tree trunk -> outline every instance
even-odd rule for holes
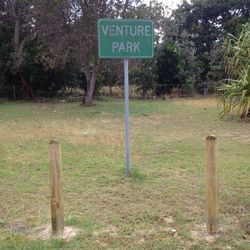
[[[99,63],[91,70],[87,67],[86,66],[85,73],[87,84],[86,90],[85,90],[83,99],[82,100],[82,105],[90,106],[92,103],[95,86],[96,81],[97,77],[97,73],[98,73],[100,67],[100,63]]]
[[[145,99],[147,94],[147,89],[146,88],[142,88],[142,96],[141,94],[142,99]]]
[[[110,94],[110,96],[113,96],[112,87],[111,83],[109,86]]]
[[[22,87],[24,92],[24,96],[26,100],[34,100],[34,96],[33,92],[31,88],[25,79],[22,73],[20,72],[18,72],[18,74],[20,78],[22,83]]]
[[[86,77],[87,83],[86,91],[85,91],[82,103],[83,105],[90,106],[92,103],[94,91],[97,75],[97,72],[93,71],[94,72],[89,73],[90,77]],[[87,73],[86,75],[88,75]]]
[[[14,67],[17,73],[17,74],[20,78],[22,85],[23,90],[24,92],[24,96],[26,100],[32,100],[34,99],[34,95],[31,89],[31,88],[25,79],[23,75],[20,71],[21,64],[22,64],[21,60],[22,56],[22,48],[23,44],[20,43],[20,9],[19,2],[16,2],[14,6],[13,7],[13,17],[15,18],[14,37],[14,48],[15,52],[14,59]]]
[[[17,16],[15,20],[15,24],[14,35],[14,46],[16,53],[19,49],[20,43],[20,26],[19,17]]]

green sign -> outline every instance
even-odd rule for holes
[[[154,32],[153,21],[149,20],[140,20],[110,19],[100,19],[98,23],[98,41],[99,57],[102,58],[152,58],[154,49]]]

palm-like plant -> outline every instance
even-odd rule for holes
[[[230,34],[224,42],[224,46],[226,47],[225,56],[225,61],[227,76],[228,74],[227,84],[223,85],[217,90],[222,93],[218,103],[222,105],[223,109],[221,116],[222,117],[226,115],[236,115],[244,119],[248,117],[250,110],[250,21],[244,27],[239,37],[238,38]]]

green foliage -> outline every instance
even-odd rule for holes
[[[68,62],[61,67],[53,69],[48,68],[43,64],[41,59],[41,55],[45,49],[45,45],[36,40],[28,40],[25,45],[24,49],[24,53],[25,63],[22,69],[26,76],[36,96],[54,97],[57,93],[57,91],[64,88],[81,87],[84,82],[84,75],[79,66],[74,59],[73,56],[69,56]]]
[[[117,85],[119,83],[120,77],[121,76],[123,76],[120,71],[121,71],[121,64],[119,60],[104,60],[102,64],[102,67],[97,77],[96,83],[95,86],[95,95],[98,94],[99,90],[105,86],[109,86],[111,96],[113,95],[112,91],[112,87]]]
[[[151,59],[149,60],[145,60],[138,65],[134,66],[130,71],[130,75],[131,79],[137,86],[137,91],[140,92],[141,92],[141,98],[146,98],[147,92],[151,90],[154,90],[156,86],[155,75],[155,59]]]
[[[224,55],[224,50],[220,43],[216,43],[208,56],[209,60],[209,66],[210,70],[207,74],[208,81],[209,80],[216,82],[220,81],[225,78],[224,63],[223,57]]]
[[[180,53],[176,46],[170,43],[165,43],[163,47],[158,50],[156,54],[156,76],[157,84],[158,84],[155,90],[157,96],[164,94],[170,93],[173,87],[175,87],[180,84],[180,79],[178,78],[180,70],[180,64],[181,60]]]
[[[31,1],[10,1],[3,4],[4,8],[0,10],[0,93],[0,97],[7,97],[11,99],[20,99],[24,97],[25,93],[25,88],[22,81],[20,79],[20,72],[35,96],[39,96],[52,97],[56,95],[58,90],[68,87],[83,87],[85,80],[81,65],[77,64],[75,57],[71,51],[67,53],[67,61],[59,66],[62,67],[48,67],[48,62],[55,60],[48,52],[48,44],[44,43],[38,35],[34,35],[34,30],[40,28],[30,21],[30,17],[36,19],[38,24],[40,20],[38,15],[36,16],[40,10],[36,9],[36,5],[30,8]],[[19,47],[15,48],[13,41],[15,34],[16,27],[15,18],[13,18],[11,12],[14,9],[11,4],[15,5],[16,3],[20,11],[18,11],[19,29]],[[65,53],[61,52],[62,56],[65,57]],[[58,60],[62,61],[61,56]]]
[[[95,1],[91,4],[86,1],[74,1],[62,0],[58,1],[26,0],[18,0],[0,2],[0,95],[5,97],[22,98],[24,94],[28,99],[34,96],[53,96],[60,90],[74,87],[83,89],[88,101],[91,102],[93,93],[104,86],[108,86],[112,95],[112,86],[121,82],[123,78],[122,67],[117,61],[109,62],[101,62],[97,55],[97,19],[102,18],[127,18],[150,19],[154,20],[156,31],[155,43],[157,52],[155,60],[131,62],[131,76],[137,85],[142,97],[146,96],[148,91],[154,91],[158,95],[169,93],[172,87],[182,84],[186,84],[185,92],[192,92],[193,87],[197,87],[201,83],[209,81],[220,81],[223,77],[223,60],[220,47],[226,33],[230,31],[235,37],[239,32],[241,26],[249,17],[250,2],[245,0],[230,0],[226,1],[216,0],[199,0],[185,1],[170,15],[169,9],[164,7],[156,0],[151,1],[147,4],[135,0],[131,1]],[[166,42],[174,44],[174,48],[164,49]],[[156,71],[153,67],[157,62]],[[170,56],[168,61],[166,54]],[[178,53],[173,53],[176,49]]]
[[[5,23],[0,23],[0,70],[0,97],[6,96],[11,90],[11,85],[13,80],[14,80],[12,75],[10,66],[8,62],[11,54],[13,50],[11,42],[12,36],[13,25],[9,22],[3,22]]]
[[[232,35],[229,35],[225,41],[226,53],[225,52],[226,70],[229,78],[227,84],[225,84],[218,90],[224,93],[220,98],[220,103],[223,107],[223,111],[220,116],[231,115],[235,114],[238,116],[245,119],[249,116],[250,102],[250,21],[244,27],[238,39]]]
[[[217,76],[222,77],[221,70],[221,65],[223,61],[222,56],[218,62],[216,58],[219,52],[216,45],[224,40],[225,35],[229,32],[235,35],[241,30],[241,26],[249,19],[250,1],[240,0],[236,1],[232,0],[225,1],[217,0],[192,0],[190,4],[186,0],[174,13],[174,17],[176,22],[180,23],[177,35],[177,41],[179,36],[184,30],[188,33],[190,42],[191,40],[194,45],[196,58],[194,58],[199,65],[200,70],[199,75],[201,80],[205,81],[207,78],[211,79],[211,74],[215,73]]]

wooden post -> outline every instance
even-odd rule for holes
[[[217,166],[217,157],[218,153],[217,142],[217,138],[211,135],[206,137],[206,148],[205,146],[206,154],[206,167],[205,172],[206,172],[205,176],[206,182],[206,200],[207,222],[207,227],[208,233],[213,234],[217,233],[218,227],[218,187]]]
[[[49,159],[50,171],[51,193],[51,212],[52,232],[52,236],[62,236],[64,231],[64,207],[63,202],[62,181],[62,173],[61,152],[61,146],[59,142],[54,139],[49,142]]]

